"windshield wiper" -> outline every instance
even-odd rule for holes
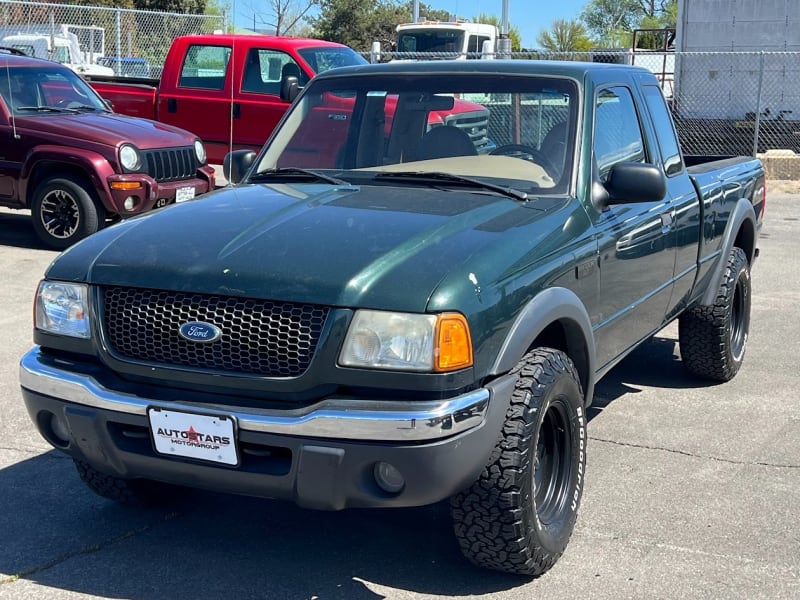
[[[396,179],[415,180],[423,182],[430,181],[438,182],[441,181],[467,185],[477,188],[492,191],[515,199],[521,201],[526,201],[530,198],[526,192],[509,187],[494,184],[473,178],[441,172],[412,172],[382,172],[376,175],[375,179]]]
[[[351,184],[344,180],[331,176],[312,170],[294,167],[271,168],[256,173],[248,179],[251,182],[283,176],[311,178],[335,185],[340,185],[350,186]]]
[[[43,106],[19,106],[15,108],[16,111],[37,112],[64,113],[65,112],[72,113],[77,112],[70,108],[59,107]]]

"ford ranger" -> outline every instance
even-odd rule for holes
[[[0,52],[0,205],[16,209],[30,209],[35,232],[44,243],[53,248],[63,249],[103,227],[108,222],[195,197],[215,188],[215,172],[207,163],[204,145],[197,136],[181,129],[147,120],[114,114],[96,93],[72,70],[56,62],[26,56],[10,48]]]
[[[81,479],[96,493],[119,502],[160,502],[192,487],[288,500],[313,509],[420,506],[449,499],[456,537],[465,556],[476,565],[528,576],[542,575],[563,554],[574,528],[587,476],[587,412],[596,382],[640,344],[677,318],[682,360],[690,373],[719,382],[732,379],[743,364],[750,320],[751,274],[765,203],[764,170],[759,160],[737,157],[712,162],[682,156],[659,83],[650,71],[626,65],[519,61],[395,63],[347,68],[320,74],[303,90],[260,154],[237,150],[226,160],[227,175],[240,184],[111,227],[69,249],[51,264],[35,295],[35,346],[20,361],[22,394],[31,418],[48,442],[72,457]],[[479,155],[463,129],[450,125],[427,127],[430,112],[450,110],[458,97],[486,106],[494,151]]]

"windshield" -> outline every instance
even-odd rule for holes
[[[315,80],[297,100],[285,122],[260,157],[254,175],[276,169],[330,170],[329,175],[356,183],[365,183],[367,179],[386,181],[385,173],[436,173],[467,177],[533,194],[562,194],[568,191],[573,161],[566,158],[573,154],[579,93],[574,82],[568,79],[469,73],[454,75],[427,73],[401,76],[355,76],[344,78]]]
[[[404,53],[434,53],[438,54],[449,53],[461,53],[464,45],[464,32],[458,30],[434,29],[426,29],[414,31],[403,31],[398,34],[397,43],[397,52]]]
[[[9,67],[0,71],[0,93],[5,103],[15,114],[28,116],[36,114],[50,114],[59,112],[92,111],[104,111],[108,110],[101,98],[76,74],[68,68],[47,68],[38,64],[34,67]]]
[[[321,73],[334,68],[348,66],[355,66],[368,63],[365,59],[349,47],[335,47],[323,46],[319,47],[305,48],[298,50],[298,52],[315,73]]]

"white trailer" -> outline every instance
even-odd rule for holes
[[[749,120],[756,116],[767,118],[800,119],[800,61],[796,53],[800,51],[800,0],[678,0],[678,21],[675,47],[677,51],[675,90],[681,116],[685,118],[708,118]]]

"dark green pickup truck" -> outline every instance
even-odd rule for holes
[[[120,502],[165,500],[190,487],[290,500],[308,508],[404,507],[450,500],[456,536],[466,556],[479,566],[537,576],[555,564],[572,534],[586,477],[587,410],[596,382],[635,347],[678,318],[682,360],[690,372],[715,381],[730,380],[743,362],[750,318],[750,273],[765,205],[764,169],[758,160],[683,158],[658,81],[646,70],[616,65],[515,61],[443,61],[362,66],[325,72],[306,85],[260,155],[245,151],[228,155],[228,174],[238,185],[109,227],[72,247],[52,262],[35,300],[35,347],[21,359],[21,389],[31,417],[46,440],[73,458],[81,478],[97,493]],[[448,114],[457,98],[483,106],[475,121],[431,121],[430,113]]]

